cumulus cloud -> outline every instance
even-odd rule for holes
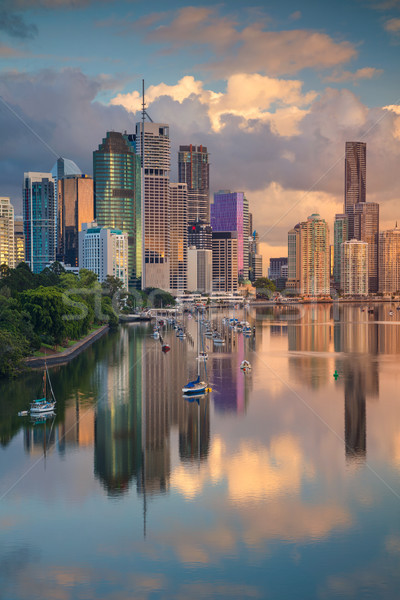
[[[384,26],[386,30],[388,32],[397,34],[400,33],[400,18],[393,18],[385,22]]]

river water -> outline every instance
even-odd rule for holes
[[[395,305],[381,304],[371,314],[352,304],[335,308],[330,305],[251,309],[248,318],[256,333],[249,338],[225,329],[226,346],[214,349],[208,340],[207,372],[203,372],[213,391],[197,401],[182,398],[181,387],[196,374],[196,320],[187,319],[188,338],[180,340],[170,328],[164,335],[172,350],[164,356],[148,325],[127,325],[103,337],[69,364],[49,370],[58,405],[55,418],[36,424],[16,414],[39,394],[42,373],[36,371],[0,385],[0,600],[81,600],[259,598],[271,599],[398,598],[400,586],[400,314]],[[253,364],[251,373],[240,372],[240,362],[245,358]],[[215,311],[213,318],[222,331],[222,313]]]

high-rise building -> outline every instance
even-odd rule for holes
[[[286,285],[288,289],[295,293],[299,293],[300,289],[300,224],[298,224],[288,232],[288,277]]]
[[[249,203],[246,197],[244,195],[243,204],[243,281],[249,281],[250,277],[250,268],[249,257],[250,241],[249,236],[251,235],[250,222]]]
[[[117,132],[108,132],[97,150],[93,152],[94,196],[95,217],[99,226],[111,229],[118,229],[128,234],[128,279],[130,288],[140,287],[142,274],[141,237],[141,196],[140,173],[140,157],[135,151],[135,145],[131,136]]]
[[[188,247],[194,247],[198,249],[203,249],[212,250],[212,229],[209,223],[201,221],[189,221],[188,228]]]
[[[112,276],[121,280],[124,289],[128,290],[128,267],[129,257],[128,234],[117,229],[103,228],[99,227],[95,221],[90,223],[83,223],[79,234],[79,268],[87,269],[94,272],[98,277],[99,282],[104,282],[107,276]]]
[[[186,183],[170,183],[170,279],[169,290],[182,292],[187,289],[188,248],[187,241],[187,212],[188,192]]]
[[[25,248],[24,227],[23,220],[22,216],[16,216],[14,220],[14,251],[15,267],[17,267],[20,263],[25,261]]]
[[[238,274],[239,278],[243,280],[248,278],[248,258],[243,255],[248,252],[248,247],[244,240],[245,234],[249,233],[244,231],[244,193],[240,192],[220,191],[214,195],[214,202],[211,206],[211,225],[213,232],[237,232]],[[247,263],[247,274],[245,270]]]
[[[384,294],[388,294],[395,293],[400,291],[400,230],[397,226],[393,229],[380,232],[379,237],[379,291]]]
[[[39,273],[48,265],[55,261],[56,257],[56,216],[54,190],[54,181],[51,173],[27,172],[24,175],[23,192],[23,211],[25,246],[25,260],[34,273]]]
[[[188,221],[202,221],[208,223],[210,222],[209,178],[209,155],[205,146],[198,146],[190,144],[186,146],[180,146],[178,156],[178,176],[179,182],[187,184],[188,190]]]
[[[300,294],[307,296],[322,296],[330,294],[330,255],[329,228],[327,223],[317,214],[313,214],[304,222],[300,223],[300,228],[299,232],[300,238],[299,242],[300,248]]]
[[[10,268],[15,268],[14,232],[14,209],[9,197],[0,197],[0,265],[6,264]]]
[[[378,291],[378,251],[379,229],[379,203],[374,203],[365,202],[354,205],[354,239],[368,243],[368,291],[374,293]]]
[[[354,235],[353,214],[352,208],[357,204],[366,202],[366,143],[360,142],[346,142],[345,149],[345,185],[344,212],[349,215],[348,228],[348,239],[353,239]]]
[[[66,264],[73,266],[78,266],[78,234],[81,229],[81,224],[93,221],[94,217],[94,204],[93,179],[87,175],[66,175],[58,180],[57,225],[57,260]]]
[[[258,254],[259,253],[255,253],[251,255],[251,277],[252,277],[251,281],[253,282],[262,277],[263,275],[263,260],[262,255]]]
[[[197,291],[201,293],[212,293],[212,250],[206,249],[199,249],[193,246],[188,248],[188,268],[187,289],[193,292]]]
[[[237,231],[213,231],[212,236],[212,263],[213,291],[218,292],[236,292],[238,288],[238,235]]]
[[[333,275],[335,286],[338,287],[340,286],[341,273],[341,247],[342,243],[348,240],[348,215],[344,214],[336,214],[334,224],[334,262]]]
[[[144,287],[155,287],[168,290],[170,281],[170,208],[169,189],[170,167],[170,149],[169,126],[165,124],[145,122],[143,131],[143,123],[136,123],[136,145],[138,154],[142,157],[142,146],[144,155],[143,176],[144,196],[143,200],[144,212],[143,216],[144,242]]]
[[[343,291],[344,296],[368,296],[368,244],[365,242],[354,240],[344,241],[341,246],[341,273],[340,286]]]
[[[270,258],[270,264],[269,271],[268,275],[270,280],[276,281],[280,276],[281,278],[281,267],[285,265],[288,265],[288,257],[280,257],[278,258]]]

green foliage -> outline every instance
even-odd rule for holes
[[[271,298],[272,293],[276,291],[276,287],[273,281],[266,277],[256,279],[252,286],[256,288],[256,298]]]
[[[105,280],[101,285],[104,294],[105,294],[111,298],[118,292],[122,292],[123,288],[123,284],[120,279],[113,276],[108,275]]]
[[[163,290],[157,288],[153,288],[149,287],[144,290],[147,297],[147,306],[151,307],[158,308],[169,306],[175,306],[175,300],[173,296],[169,293]]]
[[[21,362],[28,350],[28,342],[19,334],[12,333],[9,331],[0,329],[0,377],[10,377],[15,375],[19,370]]]

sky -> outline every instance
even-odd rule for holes
[[[177,151],[180,144],[204,144],[210,152],[210,182],[212,194],[221,189],[246,192],[261,245],[265,268],[269,257],[287,255],[287,230],[317,211],[330,225],[332,243],[334,214],[343,210],[345,141],[367,142],[367,201],[380,202],[381,229],[393,227],[400,213],[400,0],[348,0],[268,1],[184,2],[180,0],[143,2],[138,0],[0,0],[0,196],[10,196],[17,215],[22,213],[21,190],[24,171],[50,171],[58,155],[73,159],[85,173],[92,174],[92,154],[108,130],[133,132],[140,111],[142,78],[145,82],[147,109],[153,121],[170,124],[171,143],[171,181],[177,181]]]

